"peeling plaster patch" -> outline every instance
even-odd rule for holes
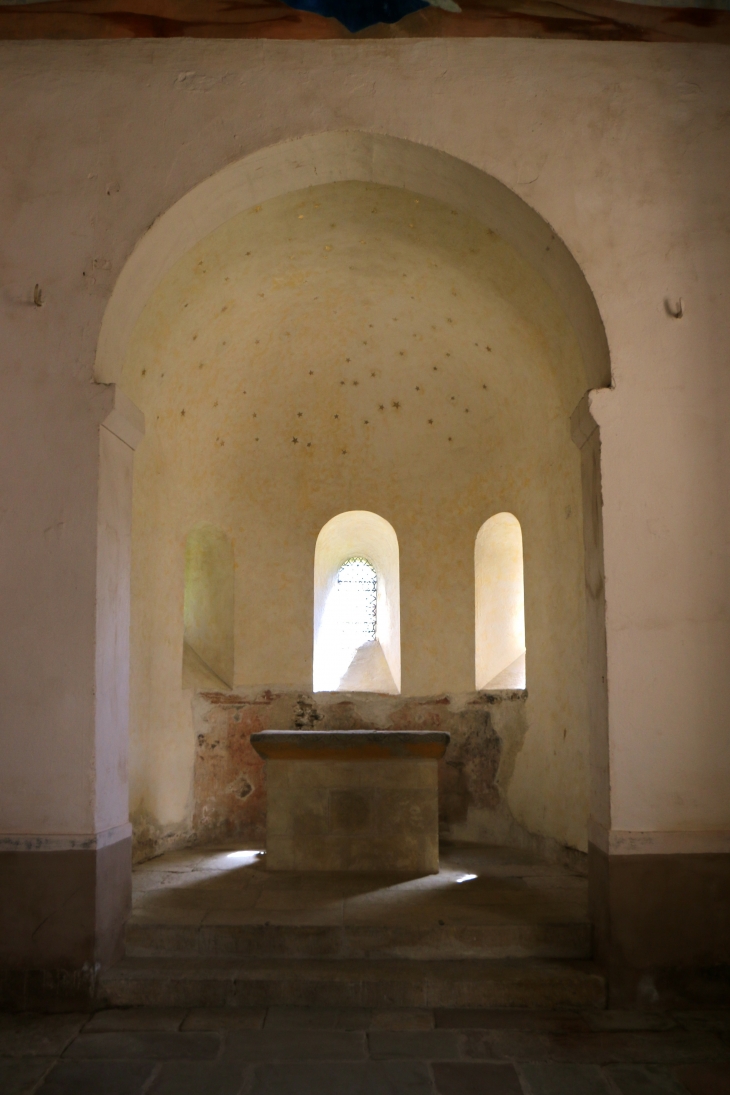
[[[223,702],[214,702],[200,694],[195,697],[193,708],[196,733],[196,746],[193,777],[193,843],[233,839],[244,835],[259,841],[265,839],[265,793],[263,763],[250,745],[250,734],[266,728],[255,705],[241,707],[237,702],[226,703],[228,695],[221,695]]]

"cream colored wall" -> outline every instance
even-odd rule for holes
[[[556,232],[553,243],[526,221],[521,253],[543,251],[545,277],[563,270],[563,297],[587,357],[602,359],[584,283],[560,262],[563,240],[594,292],[612,350],[616,389],[590,401],[601,428],[610,740],[594,742],[596,839],[637,832],[659,851],[679,850],[673,834],[692,833],[693,850],[730,848],[727,723],[730,716],[728,593],[728,400],[726,358],[730,265],[724,241],[728,226],[727,51],[723,46],[493,40],[306,43],[192,41],[136,42],[9,42],[0,44],[0,120],[6,170],[0,196],[4,227],[2,456],[3,755],[0,826],[4,834],[71,834],[93,830],[97,759],[95,675],[98,432],[109,394],[90,385],[102,318],[132,251],[144,261],[126,267],[145,302],[173,248],[144,250],[152,223],[212,175],[244,162],[252,191],[261,177],[285,189],[297,175],[323,168],[295,145],[261,176],[261,157],[268,146],[334,130],[368,134],[356,153],[363,175],[412,170],[425,190],[454,185],[438,156],[447,153],[464,164],[458,201],[483,201],[477,175],[490,193],[524,199]],[[110,312],[99,354],[123,356],[138,312]],[[192,203],[177,239],[195,242],[206,212]],[[163,740],[149,761],[175,770],[180,758]],[[554,823],[528,803],[532,769],[521,800],[536,830]],[[180,572],[159,575],[160,595],[178,596]],[[179,797],[159,795],[159,816],[179,816]],[[416,621],[410,591],[403,589],[403,633]],[[604,596],[601,568],[591,570],[593,606]],[[410,152],[383,152],[382,134],[400,138]],[[684,298],[684,318],[671,319],[663,302]],[[125,788],[123,764],[110,763],[117,790]],[[42,284],[43,308],[32,306],[34,283]],[[600,368],[590,370],[591,387],[604,382]],[[604,688],[599,656],[593,692]]]
[[[474,540],[484,518],[506,509],[521,515],[525,539],[531,730],[518,765],[526,785],[519,815],[529,828],[530,812],[543,811],[556,838],[584,845],[587,813],[587,716],[579,453],[569,437],[569,415],[587,385],[576,338],[553,294],[516,252],[473,218],[412,192],[354,182],[307,189],[261,203],[225,224],[177,263],[153,294],[130,343],[121,383],[150,424],[134,465],[133,742],[147,734],[149,759],[137,761],[149,792],[131,786],[142,812],[156,814],[157,794],[176,795],[180,813],[189,799],[191,733],[179,720],[179,669],[182,647],[182,554],[188,530],[204,522],[224,530],[236,547],[235,686],[311,689],[315,542],[330,515],[355,509],[373,511],[393,524],[401,556],[402,692],[411,696],[474,688]],[[158,739],[179,758],[177,788],[156,761]],[[555,784],[572,789],[556,804]],[[160,571],[166,575],[166,595],[159,596]]]

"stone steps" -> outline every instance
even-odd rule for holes
[[[519,1007],[546,1008],[605,1006],[605,981],[592,963],[530,959],[430,960],[275,959],[219,957],[127,957],[101,975],[98,988],[99,999],[109,1006],[212,1007],[269,1006],[499,1008]]]
[[[131,958],[176,957],[231,957],[311,959],[346,959],[447,960],[529,958],[582,960],[591,957],[591,927],[587,922],[526,924],[428,925],[423,927],[404,925],[355,925],[345,926],[273,924],[266,923],[183,926],[132,920],[128,925],[126,935],[126,955]]]
[[[136,870],[134,911],[126,929],[126,958],[99,978],[99,999],[113,1006],[153,1005],[173,1007],[285,1006],[394,1008],[599,1007],[605,1004],[604,980],[591,963],[591,928],[588,921],[585,878],[511,849],[451,846],[443,848],[439,875],[267,872],[255,851],[232,848],[193,849],[165,856]]]

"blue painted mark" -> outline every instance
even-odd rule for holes
[[[290,7],[328,17],[335,18],[351,32],[356,32],[378,23],[395,23],[407,15],[429,6],[429,0],[283,0]]]

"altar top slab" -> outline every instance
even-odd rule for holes
[[[422,759],[437,760],[442,757],[450,740],[450,733],[443,731],[384,731],[374,730],[316,731],[265,730],[251,735],[250,741],[257,753],[268,760],[324,760],[341,761]]]

